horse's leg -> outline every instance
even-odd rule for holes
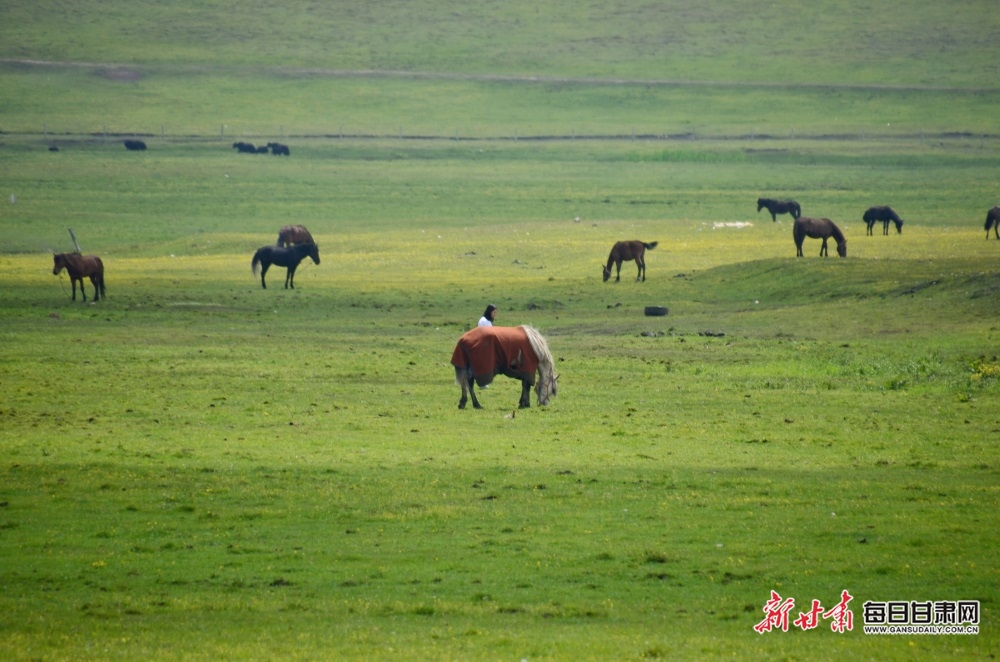
[[[522,390],[519,402],[519,408],[521,409],[530,408],[530,391],[531,387],[527,379],[521,378]]]
[[[622,260],[617,260],[616,263],[616,282],[620,282],[620,271],[622,263]]]
[[[96,274],[89,277],[94,288],[94,294],[93,301],[96,302],[98,301],[100,290],[99,283],[99,279]]]
[[[288,289],[290,285],[293,290],[294,288],[294,282],[295,266],[290,266],[287,270],[285,284],[285,289]]]
[[[471,374],[468,378],[468,390],[472,400],[473,406],[476,409],[481,409],[482,407],[479,402],[476,396],[474,388],[474,379]]]
[[[460,401],[458,405],[458,409],[464,409],[466,406],[468,398],[467,396],[468,390],[467,378],[461,369],[456,368],[456,376],[459,382],[462,391]]]
[[[820,256],[828,256],[828,253],[827,238],[823,238],[822,240],[822,244],[820,252]]]
[[[638,283],[641,279],[641,283],[645,281],[645,266],[644,259],[640,257],[637,257],[636,260],[638,270],[637,281]]]
[[[263,262],[261,266],[261,276],[262,288],[266,290],[266,282],[265,278],[268,268],[269,270],[270,262]]]
[[[769,210],[772,216],[772,222],[776,222],[776,213],[773,211]]]

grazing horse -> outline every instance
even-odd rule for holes
[[[461,336],[453,352],[451,363],[455,367],[456,383],[461,386],[462,393],[458,408],[464,409],[470,394],[474,408],[482,408],[474,391],[475,382],[484,387],[491,383],[497,373],[521,381],[522,389],[518,408],[530,408],[530,387],[534,385],[539,405],[547,405],[551,396],[556,395],[558,375],[554,375],[554,362],[546,341],[537,330],[529,326],[505,327],[475,327]]]
[[[294,289],[294,277],[297,266],[306,256],[310,257],[315,264],[320,265],[319,249],[315,243],[299,244],[289,247],[264,246],[257,250],[252,260],[252,273],[256,276],[259,263],[261,267],[261,276],[262,288],[266,289],[265,275],[270,266],[275,265],[287,268],[285,287]]]
[[[894,222],[898,234],[901,234],[902,228],[904,222],[892,208],[888,206],[872,206],[863,214],[863,219],[867,226],[867,235],[873,235],[873,226],[879,221],[883,221],[883,235],[889,235],[889,223]]]
[[[70,277],[72,285],[72,300],[76,301],[76,282],[80,282],[80,290],[83,301],[87,302],[83,281],[84,277],[89,277],[95,289],[93,301],[97,301],[99,296],[105,298],[104,264],[99,256],[84,256],[78,253],[61,253],[54,255],[53,275],[57,275],[65,268]]]
[[[776,223],[776,215],[788,213],[792,215],[793,219],[798,219],[801,215],[801,209],[799,203],[793,200],[782,201],[766,198],[759,198],[757,201],[757,209],[758,213],[764,208],[768,209],[772,216],[772,221]]]
[[[997,239],[1000,239],[1000,206],[995,206],[988,212],[985,224],[986,238],[988,240],[990,228],[992,228]]]
[[[611,275],[612,264],[616,265],[616,282],[620,282],[620,271],[622,262],[635,260],[638,270],[637,281],[645,281],[646,267],[644,259],[645,251],[654,249],[658,244],[658,242],[645,243],[638,240],[619,241],[612,248],[606,266],[602,265],[604,282],[608,281]]]
[[[295,244],[311,244],[315,243],[309,231],[303,225],[288,225],[281,228],[277,241],[277,246],[282,247],[289,246]]]
[[[797,249],[797,257],[803,256],[802,245],[805,237],[823,239],[820,256],[828,256],[827,240],[832,236],[837,243],[837,252],[840,257],[847,257],[847,240],[842,232],[830,219],[820,218],[800,217],[793,222],[793,236]]]

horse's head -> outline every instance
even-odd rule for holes
[[[603,274],[603,281],[606,282],[608,281],[611,275],[611,270],[609,267],[605,265],[600,265],[602,266]]]
[[[318,245],[314,244],[308,244],[309,248],[307,254],[317,266],[320,264],[320,260],[319,251]]]
[[[557,395],[557,381],[560,375],[554,374],[550,377],[546,378],[539,378],[536,384],[536,393],[539,405],[547,405],[551,397]]]
[[[765,207],[765,200],[761,198],[759,198],[757,202],[757,210],[758,212]]]
[[[840,257],[847,257],[847,241],[846,239],[843,241],[838,243],[837,248],[837,252]]]
[[[57,275],[66,267],[65,256],[64,254],[53,254],[54,262],[53,271],[53,275]]]
[[[897,231],[898,234],[901,234],[904,221],[901,219],[897,221],[896,220],[895,224]]]

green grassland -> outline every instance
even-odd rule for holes
[[[987,3],[836,4],[613,5],[285,3],[14,3],[0,12],[0,437],[0,656],[4,659],[439,659],[990,658],[997,654],[1000,323],[1000,242],[982,238],[986,210],[998,202],[995,14]],[[515,411],[520,386],[502,376],[479,394],[485,409],[459,411],[450,351],[489,301],[498,305],[500,324],[534,324],[548,339],[561,378],[551,405]],[[973,636],[872,636],[861,633],[864,601],[980,600],[980,633]],[[283,270],[271,271],[267,291],[250,273],[250,257],[286,223],[305,223],[320,244],[322,263],[300,266],[294,291],[280,288]],[[846,589],[853,597],[854,631],[755,632],[771,590],[796,600],[792,619],[815,599],[831,609]],[[833,218],[848,236],[849,258],[820,258],[815,239],[795,258],[790,219],[755,212],[758,196],[796,197],[806,214]],[[107,264],[107,300],[72,303],[67,276],[52,276],[50,250],[70,250],[67,227]],[[627,262],[619,284],[598,276],[613,241],[656,241],[643,284]],[[860,215],[871,204],[891,204],[906,221],[902,234],[866,236]],[[290,158],[236,154],[236,139],[287,142]],[[125,152],[124,135],[144,136],[147,152]],[[643,316],[650,304],[670,307],[667,317]]]

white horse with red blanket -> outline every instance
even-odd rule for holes
[[[558,375],[554,374],[554,363],[545,338],[531,326],[503,327],[476,327],[461,336],[454,350],[451,362],[455,367],[456,381],[462,388],[462,395],[458,407],[464,409],[470,394],[474,408],[482,408],[474,391],[474,384],[484,387],[491,383],[496,373],[522,381],[522,391],[519,403],[520,408],[530,408],[530,388],[534,385],[539,405],[546,405],[551,397],[556,395]]]

